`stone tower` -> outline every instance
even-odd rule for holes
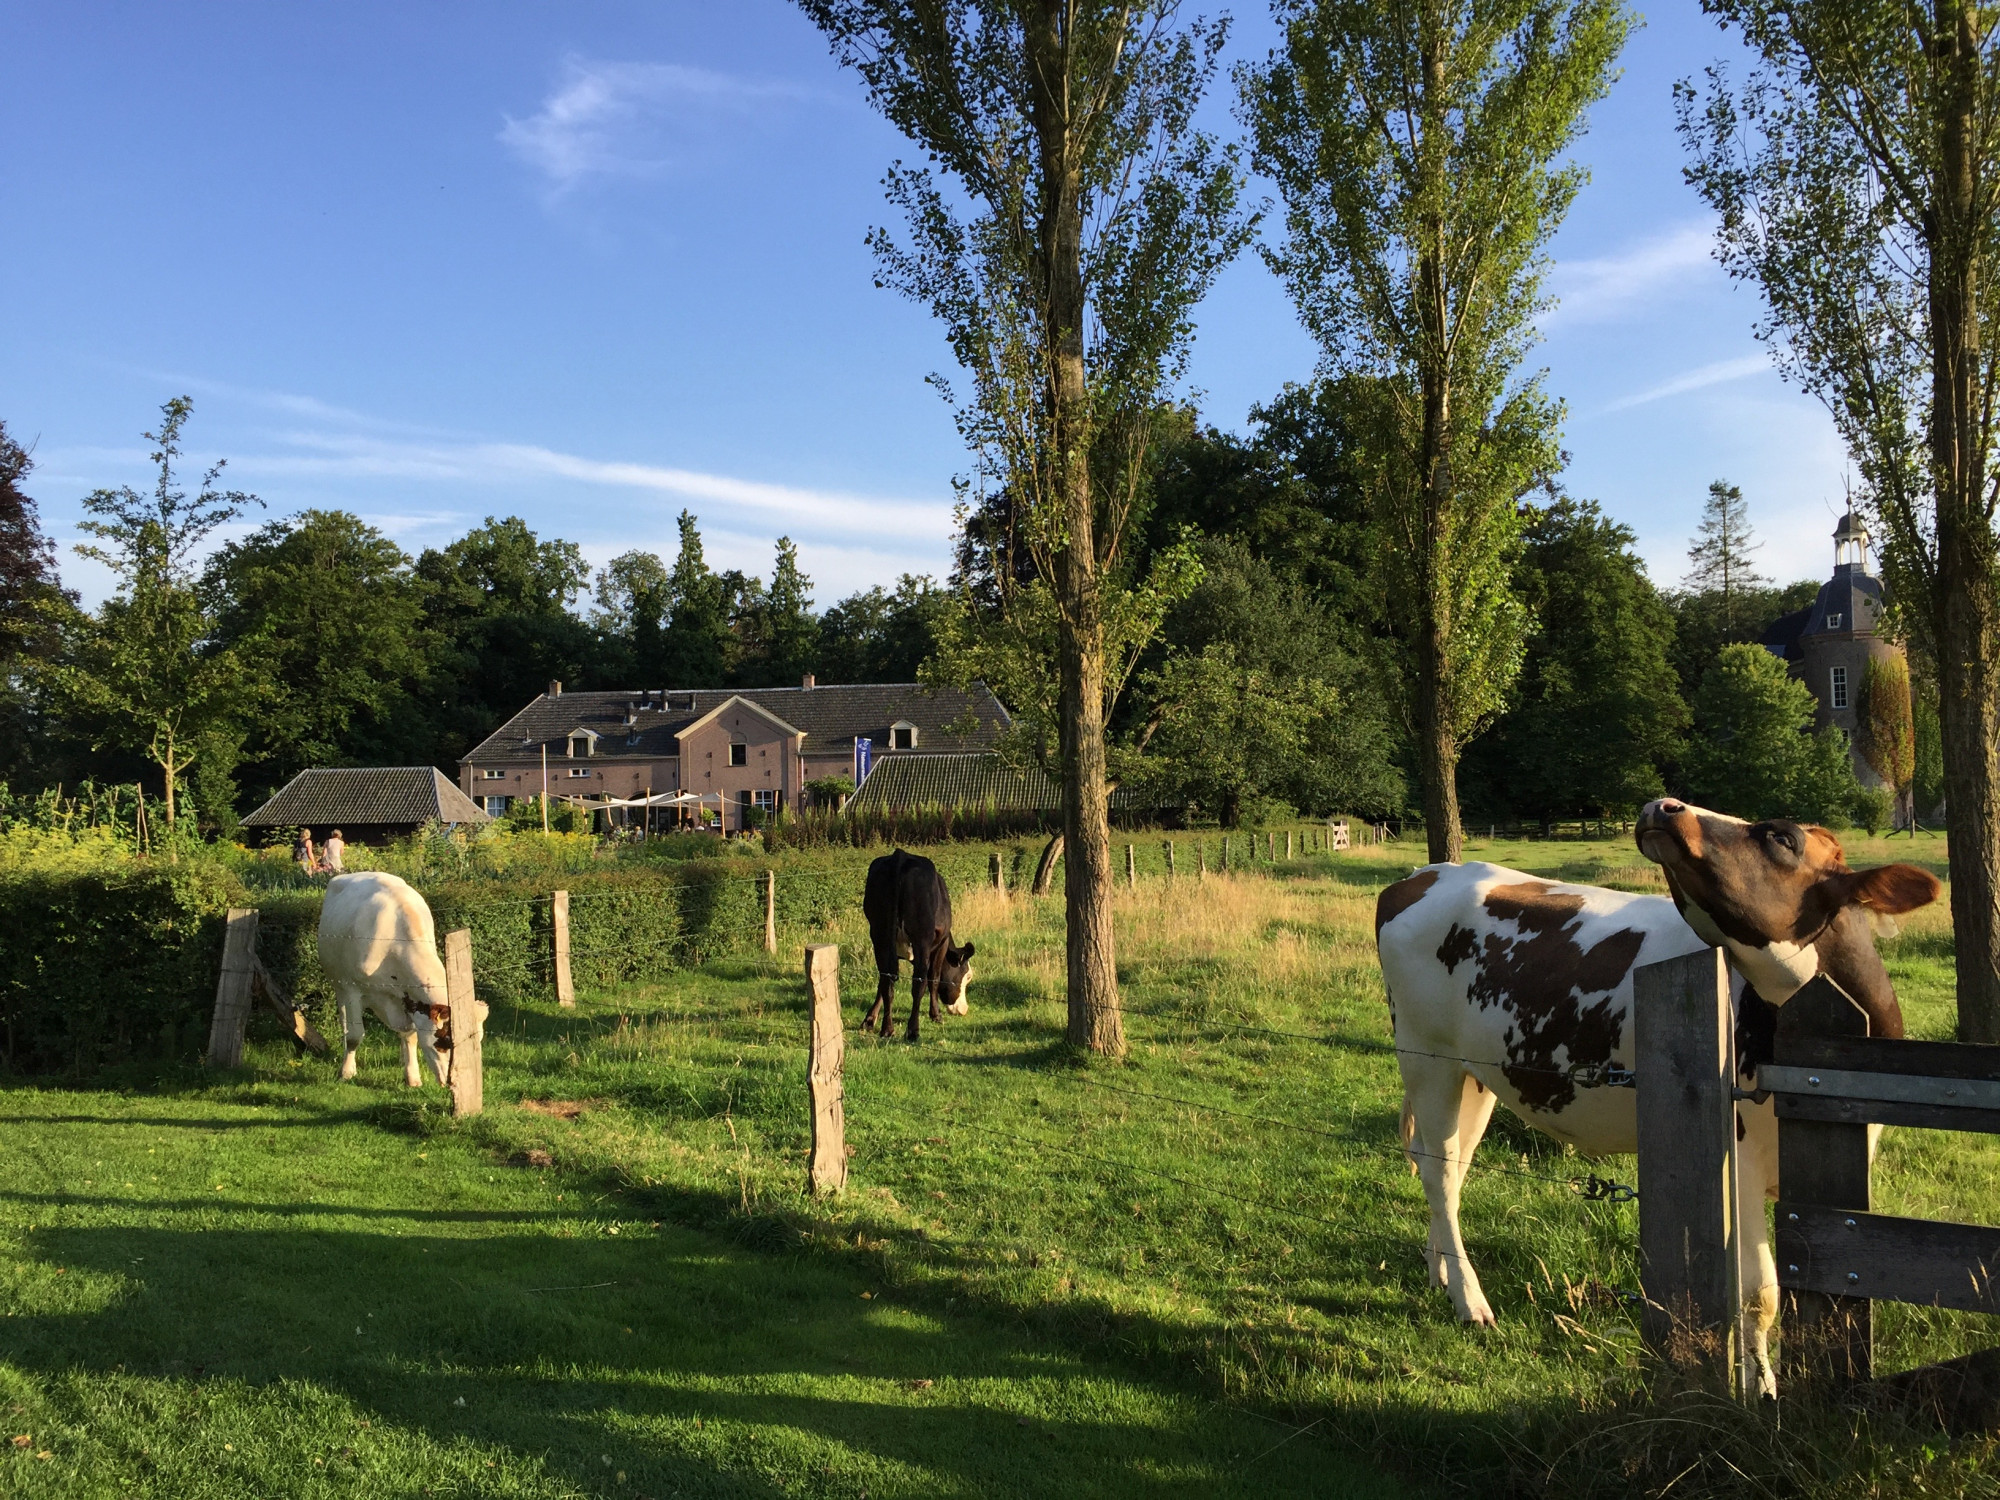
[[[1903,659],[1903,648],[1878,634],[1878,622],[1884,606],[1882,583],[1869,572],[1869,531],[1853,512],[1843,515],[1833,533],[1835,553],[1833,576],[1822,587],[1811,606],[1776,622],[1764,642],[1783,656],[1818,701],[1817,724],[1840,728],[1852,743],[1857,733],[1862,690],[1869,661],[1876,659]],[[1864,786],[1880,786],[1882,780],[1855,750],[1852,757],[1856,775]]]

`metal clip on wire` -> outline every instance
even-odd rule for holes
[[[1582,1088],[1610,1087],[1615,1088],[1636,1088],[1636,1073],[1613,1062],[1572,1064],[1565,1074],[1571,1083]]]
[[[1616,1204],[1638,1201],[1638,1192],[1632,1187],[1591,1174],[1581,1178],[1571,1178],[1570,1185],[1579,1196],[1587,1201],[1606,1201]]]

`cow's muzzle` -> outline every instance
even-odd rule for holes
[[[1695,810],[1676,799],[1662,798],[1647,804],[1640,812],[1635,824],[1635,841],[1641,854],[1653,862],[1663,864],[1685,857],[1699,858],[1702,846],[1702,835],[1699,817]]]

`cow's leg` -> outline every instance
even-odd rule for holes
[[[1426,1251],[1431,1278],[1448,1291],[1460,1320],[1486,1326],[1496,1322],[1466,1251],[1459,1225],[1460,1193],[1470,1159],[1490,1117],[1495,1097],[1455,1062],[1406,1054],[1401,1060],[1406,1089],[1405,1105],[1410,1131],[1408,1142],[1432,1213]]]
[[[358,1070],[357,1053],[364,1036],[364,1002],[359,986],[352,983],[338,983],[335,988],[344,1028],[344,1050],[339,1076],[343,1080],[353,1080]]]
[[[937,941],[928,958],[927,986],[929,1006],[929,1019],[935,1024],[942,1024],[942,1018],[938,997],[946,961],[945,956],[948,944],[948,934]]]
[[[919,1041],[919,1021],[922,1004],[928,985],[928,976],[924,962],[921,958],[913,961],[912,1002],[904,1038],[908,1042]]]
[[[1769,1334],[1777,1318],[1779,1299],[1775,1262],[1766,1221],[1766,1200],[1777,1195],[1777,1129],[1773,1105],[1768,1101],[1761,1105],[1738,1104],[1737,1187],[1736,1203],[1739,1283],[1742,1300],[1739,1341],[1742,1389],[1767,1398],[1776,1398],[1777,1386],[1769,1355]]]
[[[876,1026],[879,1017],[881,1034],[886,1035],[891,1031],[895,981],[898,971],[897,949],[898,944],[894,931],[871,921],[870,937],[878,973],[878,980],[875,1000],[864,1017],[862,1029],[864,1033]]]

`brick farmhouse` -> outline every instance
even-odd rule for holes
[[[488,815],[500,815],[514,799],[541,796],[545,786],[550,797],[628,798],[689,792],[720,801],[726,831],[744,828],[750,809],[802,811],[810,782],[835,776],[859,782],[867,769],[904,757],[948,755],[983,761],[1012,722],[1006,710],[983,684],[965,690],[897,684],[819,686],[808,676],[798,688],[654,689],[565,693],[557,681],[471,751],[460,762],[460,787]]]

